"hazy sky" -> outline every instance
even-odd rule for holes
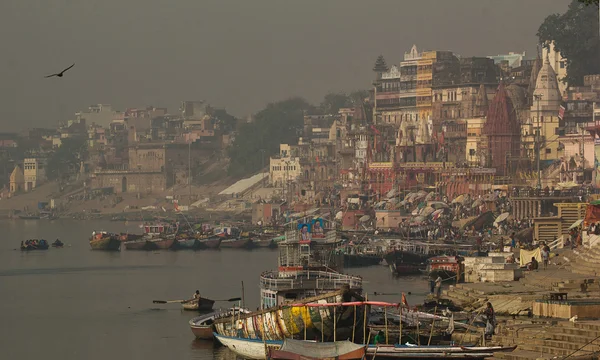
[[[0,131],[18,130],[32,126],[54,127],[58,120],[73,118],[74,112],[96,103],[107,103],[118,109],[151,105],[168,107],[171,113],[176,112],[180,101],[202,99],[239,116],[245,116],[262,108],[266,103],[297,95],[317,103],[326,92],[368,88],[373,76],[371,69],[377,55],[383,54],[389,64],[398,63],[414,42],[422,50],[451,50],[463,56],[482,56],[523,50],[534,56],[537,28],[548,14],[566,11],[568,0],[270,0],[3,0],[0,4]],[[74,62],[76,66],[63,78],[43,79],[44,75],[60,70]]]

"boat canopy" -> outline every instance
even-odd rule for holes
[[[311,342],[299,340],[285,339],[282,347],[278,350],[270,349],[269,354],[269,359],[296,360],[301,360],[333,359],[346,360],[361,359],[365,356],[366,346],[355,344],[349,341],[325,342]]]

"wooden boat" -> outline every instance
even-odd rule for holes
[[[157,249],[164,250],[169,249],[174,245],[175,241],[175,237],[173,236],[167,236],[169,237],[154,239],[153,239],[149,241],[155,245]]]
[[[266,248],[273,249],[277,248],[277,243],[272,239],[262,239],[258,240],[254,240],[253,242],[253,246],[259,248]]]
[[[197,249],[199,246],[199,240],[198,240],[194,238],[179,238],[181,239],[177,239],[175,245],[174,243],[174,248],[179,249]]]
[[[282,306],[277,306],[243,315],[236,319],[224,318],[215,321],[215,331],[219,334],[232,337],[240,336],[244,338],[274,340],[280,340],[306,334],[307,338],[324,337],[332,337],[335,329],[336,333],[341,338],[351,336],[353,328],[361,329],[366,306],[346,307],[337,310],[335,305],[355,299],[363,300],[360,296],[346,286],[343,289],[318,296],[304,299],[297,304]]]
[[[187,301],[182,303],[182,306],[183,310],[190,311],[208,311],[212,310],[215,301],[210,299],[204,298],[201,297],[199,302],[195,299],[191,299]]]
[[[384,258],[392,271],[399,276],[420,274],[422,270],[426,268],[426,261],[429,256],[422,254],[418,254],[407,251],[399,250],[394,250],[387,253]]]
[[[213,330],[213,326],[214,320],[221,317],[234,315],[240,313],[245,314],[250,312],[246,309],[242,309],[237,307],[235,307],[225,311],[221,310],[200,316],[194,318],[189,321],[190,328],[195,337],[199,340],[214,340]]]
[[[89,239],[90,246],[92,250],[115,251],[119,251],[121,246],[121,242],[117,236],[113,234],[109,234],[105,232],[101,232],[97,233],[94,232],[93,236]]]
[[[267,340],[243,338],[232,336],[227,336],[214,333],[214,337],[223,345],[239,356],[245,359],[262,360],[266,359],[267,355],[266,353],[267,349],[272,348],[279,349],[283,344],[283,340]]]
[[[200,249],[217,249],[220,247],[221,243],[223,240],[223,238],[219,236],[210,236],[210,237],[198,240]]]
[[[285,339],[282,346],[278,349],[273,347],[268,350],[267,358],[277,360],[318,360],[325,359],[348,360],[356,360],[363,359],[366,353],[366,346],[353,343],[347,340],[343,341],[327,342],[320,342],[322,343],[308,341],[289,339]]]
[[[380,255],[375,254],[361,253],[355,254],[344,254],[344,268],[357,267],[364,267],[376,265],[380,264],[383,259]]]
[[[18,215],[19,218],[25,220],[36,220],[40,219],[40,216],[35,215],[31,214],[25,214],[23,215]]]
[[[454,358],[482,359],[491,357],[498,352],[510,352],[515,350],[516,346],[508,347],[497,346],[483,347],[446,346],[428,346],[406,345],[369,345],[366,351],[367,358],[381,357],[383,358],[428,359],[441,358],[445,359]]]
[[[143,238],[142,239],[132,240],[130,240],[123,242],[123,244],[127,250],[155,250],[157,249],[156,245],[149,240],[150,239]]]
[[[23,251],[42,250],[46,250],[50,247],[47,241],[43,239],[37,240],[38,239],[34,239],[32,240],[28,240],[24,242],[21,242],[21,244],[20,249]]]
[[[428,264],[427,271],[430,279],[436,279],[439,277],[444,281],[453,280],[451,281],[456,281],[457,275],[461,273],[461,261],[459,257],[455,256],[438,256],[428,259]]]
[[[253,240],[250,238],[234,238],[232,239],[225,239],[221,241],[220,246],[222,248],[231,248],[246,249],[250,249],[253,245]]]
[[[144,235],[142,234],[134,234],[126,233],[123,233],[119,234],[119,240],[122,241],[129,241],[141,239]]]

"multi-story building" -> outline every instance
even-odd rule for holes
[[[87,110],[76,113],[76,118],[75,122],[78,123],[83,122],[89,125],[95,124],[104,127],[108,127],[113,120],[117,113],[117,112],[113,110],[111,105],[105,104],[100,104],[96,105],[91,105]]]
[[[300,177],[302,173],[301,169],[300,160],[295,147],[287,144],[280,144],[280,151],[278,155],[270,157],[270,172],[269,180],[271,185],[277,187],[284,187],[289,181],[294,181]]]
[[[46,173],[47,159],[43,158],[25,158],[23,162],[24,187],[24,191],[30,191],[43,183],[46,179]]]

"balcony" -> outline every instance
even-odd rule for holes
[[[340,289],[343,285],[347,285],[352,289],[358,289],[362,288],[362,278],[360,277],[331,272],[303,270],[290,274],[294,274],[288,277],[286,273],[275,271],[270,271],[262,273],[260,279],[260,285],[261,289],[275,291],[302,290],[333,290]]]

